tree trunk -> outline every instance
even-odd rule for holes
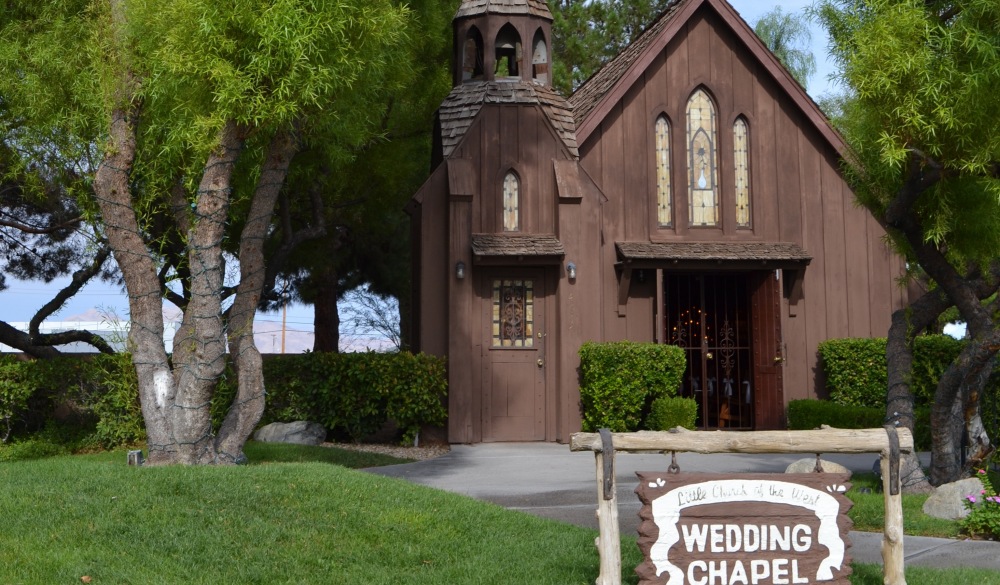
[[[886,423],[907,428],[913,433],[915,428],[914,400],[909,384],[912,371],[912,355],[913,331],[919,329],[918,325],[926,320],[934,320],[947,306],[947,300],[940,300],[941,295],[934,293],[927,293],[920,299],[912,303],[908,309],[901,309],[894,312],[887,339],[887,371],[888,381],[886,415]],[[907,493],[924,493],[933,489],[923,471],[916,453],[903,455],[900,471],[901,486]],[[938,305],[945,305],[937,313],[933,314]]]
[[[316,296],[314,304],[314,322],[315,334],[313,351],[337,353],[339,349],[340,333],[339,335],[340,320],[338,308],[339,286],[339,274],[332,268],[312,273],[311,278],[316,287]]]
[[[941,377],[935,393],[935,399],[932,409],[932,437],[931,484],[940,485],[961,479],[963,472],[961,457],[961,441],[963,432],[975,417],[981,394],[990,375],[994,357],[1000,344],[1000,331],[994,331],[990,337],[984,338],[980,336],[968,342],[956,359]],[[981,441],[983,436],[977,433],[976,440]],[[977,449],[981,451],[985,448],[980,444]]]
[[[243,447],[264,412],[265,400],[261,355],[254,342],[253,323],[266,278],[266,271],[263,247],[280,190],[285,181],[291,161],[297,151],[295,140],[291,132],[279,132],[272,140],[251,204],[248,219],[241,234],[239,256],[241,277],[234,303],[227,313],[227,327],[230,351],[238,380],[238,392],[216,437],[216,452],[220,462],[237,463],[245,461]]]
[[[408,288],[406,291],[397,298],[398,302],[400,337],[400,349],[406,351],[410,351],[412,347],[412,316],[413,312],[410,292]]]
[[[223,321],[222,296],[225,268],[222,246],[228,215],[232,176],[243,143],[244,129],[230,120],[220,134],[220,146],[207,158],[186,238],[188,263],[191,275],[189,300],[185,309],[181,327],[175,336],[173,356],[175,391],[171,414],[173,418],[173,438],[176,443],[176,454],[169,462],[190,464],[217,463],[211,424],[210,402],[226,364],[226,334]]]

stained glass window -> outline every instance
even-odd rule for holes
[[[718,222],[718,168],[716,111],[710,97],[702,90],[698,90],[692,96],[687,105],[687,139],[689,183],[689,218],[691,226],[716,226]]]
[[[745,120],[741,116],[734,124],[734,150],[735,172],[735,196],[737,228],[751,228],[750,189],[750,162],[748,126]]]
[[[493,281],[492,302],[492,335],[494,347],[533,347],[533,280],[498,279]]]
[[[503,223],[504,231],[519,231],[519,182],[515,172],[508,172],[504,179],[503,188]]]
[[[658,225],[663,226],[670,226],[672,222],[670,171],[670,150],[669,143],[670,137],[669,124],[665,116],[660,115],[657,119],[655,125],[656,186],[657,194],[657,205]]]

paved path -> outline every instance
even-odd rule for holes
[[[368,471],[464,495],[535,515],[596,529],[597,523],[595,516],[597,493],[594,456],[588,452],[570,452],[568,446],[550,443],[496,443],[473,445],[453,445],[451,451],[442,457],[415,463],[370,469]],[[1000,542],[955,540],[907,536],[905,540],[905,562],[909,565],[938,567],[967,566],[1000,570]],[[636,485],[635,472],[667,469],[669,459],[661,455],[619,453],[616,457],[616,476],[622,534],[637,534],[639,502],[633,491]],[[678,454],[678,463],[682,471],[715,472],[781,472],[802,455]],[[881,563],[881,534],[852,532],[852,556],[856,562]],[[856,472],[870,471],[878,455],[847,455],[829,454],[825,459],[839,463]]]

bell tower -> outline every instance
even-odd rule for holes
[[[454,40],[453,73],[453,86],[472,83],[510,80],[551,86],[551,26],[553,18],[544,0],[463,0],[453,21]]]

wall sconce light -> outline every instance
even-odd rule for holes
[[[566,267],[567,273],[569,280],[576,280],[577,274],[577,268],[574,262],[569,262]]]
[[[460,261],[456,265],[455,270],[455,274],[457,279],[461,280],[465,278],[465,271],[466,267],[464,262]]]

